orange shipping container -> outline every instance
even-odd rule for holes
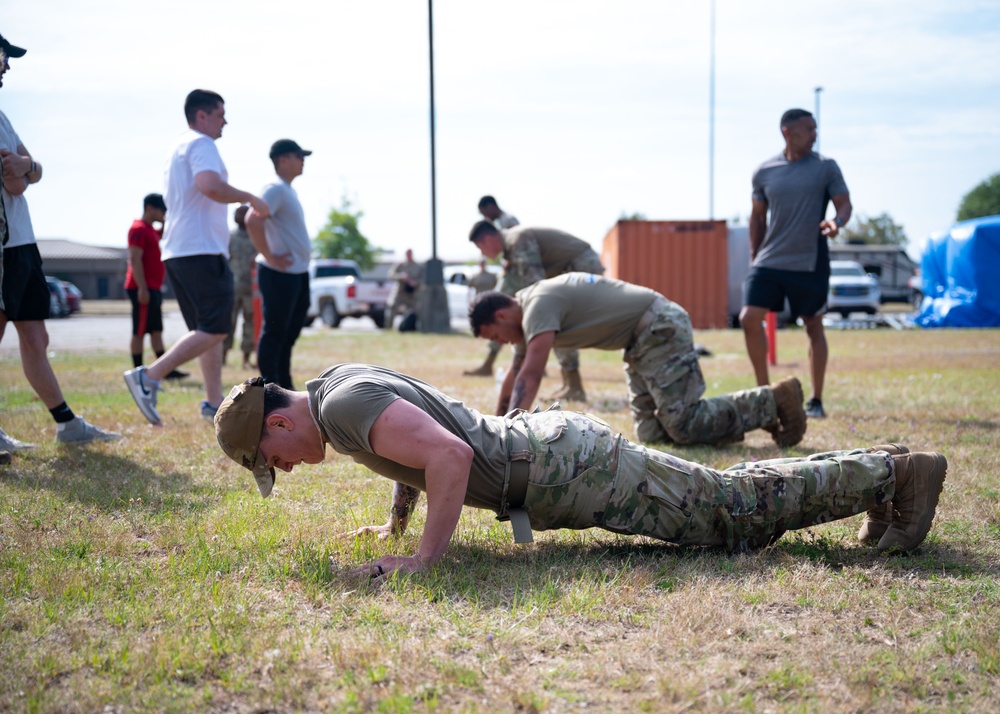
[[[602,260],[609,276],[651,288],[684,307],[690,315],[694,329],[727,328],[728,265],[727,225],[725,221],[662,221],[620,220],[603,239]]]

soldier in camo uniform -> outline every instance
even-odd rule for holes
[[[253,296],[253,282],[252,273],[257,252],[245,227],[245,219],[249,209],[249,205],[241,205],[235,210],[234,219],[236,227],[231,230],[229,248],[230,255],[229,262],[234,278],[234,303],[230,331],[223,344],[223,362],[225,363],[228,352],[234,345],[234,336],[238,320],[242,315],[242,334],[240,346],[242,355],[242,368],[247,369],[252,368],[251,357],[255,351]]]
[[[740,552],[770,544],[784,532],[868,512],[859,532],[861,543],[877,543],[880,551],[914,549],[928,533],[948,465],[943,455],[930,453],[911,454],[905,447],[893,445],[744,464],[720,471],[630,442],[594,416],[558,410],[497,416],[483,415],[420,380],[369,364],[337,364],[306,384],[306,391],[292,392],[254,378],[234,387],[215,416],[218,442],[228,456],[254,474],[261,496],[271,495],[276,468],[289,472],[301,463],[316,464],[324,460],[327,446],[395,482],[389,522],[359,529],[353,535],[399,536],[404,532],[420,491],[427,492],[427,516],[421,542],[414,556],[385,556],[354,572],[381,577],[398,570],[415,572],[434,564],[445,553],[464,505],[494,511],[502,521],[510,517],[519,541],[532,541],[531,530],[601,528],[617,533],[643,535],[683,545],[706,545]]]
[[[475,336],[515,345],[514,361],[501,388],[496,414],[504,414],[513,409],[530,409],[535,399],[543,367],[552,347],[622,349],[637,439],[643,443],[658,442],[722,444],[743,439],[743,433],[760,427],[769,430],[780,447],[798,444],[806,430],[801,387],[795,378],[777,384],[704,399],[705,385],[695,348],[690,318],[684,309],[651,289],[588,273],[570,273],[538,282],[511,297],[495,291],[479,295],[470,310],[470,325]]]
[[[541,280],[572,272],[583,272],[601,275],[605,270],[598,255],[586,242],[567,233],[555,229],[518,226],[507,230],[498,230],[490,221],[480,221],[471,229],[470,238],[486,258],[493,259],[502,254],[505,262],[504,274],[499,287],[500,292],[511,295]],[[563,386],[550,398],[576,401],[587,401],[579,369],[579,353],[576,348],[554,350],[562,371]],[[490,374],[498,349],[492,349],[495,342],[491,342],[491,350],[486,365],[465,374]]]

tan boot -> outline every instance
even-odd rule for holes
[[[491,350],[488,354],[484,363],[476,369],[463,371],[463,376],[484,376],[488,377],[493,375],[493,366],[498,353]]]
[[[579,370],[561,370],[564,385],[555,393],[550,398],[551,400],[587,402],[587,399]]]
[[[907,453],[893,456],[895,481],[895,494],[892,500],[892,523],[878,542],[879,553],[889,550],[906,552],[918,546],[924,539],[929,531],[947,473],[947,459],[940,453]]]
[[[801,385],[797,378],[792,377],[781,381],[771,387],[774,396],[778,420],[778,425],[769,429],[776,444],[781,447],[793,446],[801,441],[806,431],[807,422],[803,405],[803,393]]]
[[[877,542],[891,525],[892,517],[892,511],[891,502],[887,501],[867,512],[858,533],[859,542],[863,544]],[[905,446],[894,444],[885,444],[872,446],[866,451],[871,452],[884,451],[894,456],[909,453],[909,449]]]

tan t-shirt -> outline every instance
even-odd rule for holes
[[[523,312],[522,325],[526,342],[515,346],[515,353],[523,354],[527,343],[534,337],[545,332],[556,331],[554,346],[558,348],[593,348],[610,350],[628,348],[639,320],[659,294],[651,289],[610,278],[588,273],[568,273],[554,278],[543,280],[518,292],[515,297]]]
[[[465,505],[494,510],[499,508],[502,495],[505,460],[502,418],[481,414],[420,380],[377,366],[362,364],[341,364],[330,368],[306,384],[313,413],[324,440],[337,452],[346,455],[375,472],[426,492],[425,472],[381,457],[373,452],[368,439],[372,424],[390,404],[399,399],[409,402],[429,415],[448,431],[460,438],[475,451],[467,492],[464,498]]]
[[[566,273],[573,261],[586,251],[591,250],[590,244],[561,230],[518,226],[502,231],[505,247],[504,253],[507,260],[516,266],[523,262],[537,263],[543,269],[546,279]]]

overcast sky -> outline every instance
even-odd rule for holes
[[[229,124],[218,144],[234,186],[257,192],[274,174],[266,153],[273,140],[288,136],[314,152],[295,184],[314,235],[345,194],[365,213],[359,226],[375,245],[430,257],[431,227],[427,3],[420,0],[260,1],[0,0],[0,33],[29,53],[12,61],[0,93],[0,107],[45,169],[45,179],[26,192],[37,236],[121,247],[145,193],[162,190],[164,161],[173,142],[186,127],[182,110],[185,94],[199,86],[224,95]],[[504,0],[439,0],[434,4],[437,119],[437,234],[439,258],[462,260],[476,255],[467,239],[481,194],[491,193],[524,224],[562,228],[599,246],[622,212],[658,219],[710,218],[709,144],[710,6],[709,0]],[[916,256],[927,234],[949,226],[963,194],[1000,168],[1000,4],[994,0],[843,0],[836,4],[788,0],[716,1],[714,218],[749,215],[751,174],[759,163],[782,150],[778,118],[790,106],[813,110],[820,85],[819,150],[839,161],[857,214],[888,213],[905,228]]]

